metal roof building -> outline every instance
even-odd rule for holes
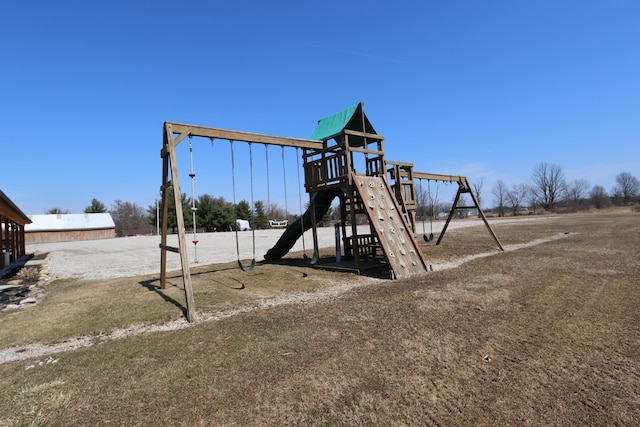
[[[31,223],[25,227],[25,239],[27,244],[70,241],[81,240],[91,240],[113,238],[116,236],[115,229],[115,223],[109,213],[86,213],[82,214],[56,214],[30,215]]]

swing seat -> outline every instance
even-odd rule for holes
[[[423,237],[425,241],[425,242],[429,242],[433,241],[434,236],[433,233],[430,233],[428,237],[425,233],[425,235],[423,235]]]
[[[251,272],[255,267],[256,263],[255,258],[253,258],[249,267],[248,267],[245,268],[242,264],[241,260],[238,259],[238,265],[240,269],[244,272]]]

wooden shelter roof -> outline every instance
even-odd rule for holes
[[[11,221],[15,223],[23,226],[32,222],[31,219],[18,208],[5,193],[0,190],[0,216],[7,218]]]

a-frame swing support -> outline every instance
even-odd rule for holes
[[[467,209],[476,209],[483,222],[500,250],[504,251],[504,248],[490,225],[470,184],[467,178],[463,176],[457,176],[437,174],[417,172],[414,171],[412,175],[413,179],[422,179],[447,182],[454,182],[458,184],[458,189],[451,208],[443,228],[435,244],[439,245],[447,229],[450,222],[454,215],[456,210]],[[462,194],[469,193],[474,204],[473,206],[457,206],[459,200]]]
[[[299,148],[316,150],[322,148],[322,143],[312,140],[276,136],[177,123],[165,122],[163,126],[163,144],[160,155],[163,161],[162,184],[160,188],[162,206],[161,241],[159,245],[161,252],[160,283],[161,290],[166,288],[166,269],[167,251],[178,253],[180,257],[182,274],[186,305],[186,317],[189,322],[197,321],[188,256],[188,250],[184,222],[176,152],[175,150],[179,143],[188,137],[202,137],[212,139],[221,139],[269,145],[289,146]],[[168,226],[168,211],[169,203],[175,204],[178,233],[178,247],[167,246]],[[173,201],[169,200],[169,188],[173,188]]]

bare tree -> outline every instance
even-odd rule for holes
[[[426,190],[422,184],[422,180],[420,180],[417,188],[415,189],[416,193],[416,218],[422,220],[427,217],[428,210],[429,198]]]
[[[564,186],[564,175],[560,166],[554,165],[550,165],[545,162],[541,162],[535,166],[532,176],[533,186],[534,190],[537,192],[537,196],[541,203],[542,207],[548,210],[553,208],[562,198]]]
[[[474,192],[480,206],[481,208],[482,206],[482,191],[484,182],[482,177],[479,181],[472,183],[473,189]]]
[[[529,207],[533,212],[534,214],[538,213],[535,211],[540,203],[540,201],[538,197],[538,193],[535,188],[533,188],[530,184],[528,187],[528,192],[526,198],[528,202],[529,206]]]
[[[640,192],[640,181],[629,172],[624,172],[616,175],[616,181],[617,185],[614,189],[614,194],[620,195],[626,204],[632,203],[634,197],[637,197]]]
[[[289,218],[289,213],[284,208],[273,202],[266,207],[266,212],[269,218],[275,220],[283,220]]]
[[[591,190],[589,194],[591,202],[597,209],[601,209],[607,207],[610,202],[609,197],[604,187],[599,185],[595,185]]]
[[[473,190],[475,195],[478,202],[479,208],[482,209],[482,192],[484,181],[482,177],[478,182],[476,182],[472,183]],[[477,212],[478,217],[479,216],[481,212]]]
[[[498,216],[502,217],[505,216],[505,207],[507,195],[508,190],[506,185],[503,180],[498,180],[494,186],[492,190],[492,194],[494,195],[495,199],[496,208],[498,211]]]
[[[507,191],[506,196],[506,200],[510,207],[512,211],[513,216],[516,216],[518,211],[522,206],[522,202],[526,197],[529,192],[529,187],[525,184],[514,184],[511,189]]]
[[[128,235],[141,234],[146,234],[148,231],[148,220],[144,208],[139,206],[135,203],[127,202],[123,202],[120,200],[114,200],[110,213],[116,226],[116,235],[120,237]]]
[[[588,181],[584,179],[576,179],[571,182],[567,184],[565,190],[566,200],[569,207],[573,210],[579,209],[588,192],[590,185]]]
[[[416,190],[416,217],[423,220],[428,217],[436,217],[439,210],[439,195],[440,189],[438,183],[435,184],[435,189],[431,189],[431,180],[427,180],[427,185],[425,189],[422,179]]]

